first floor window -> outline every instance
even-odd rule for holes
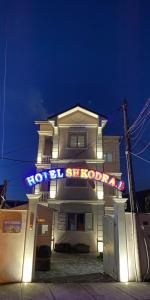
[[[70,231],[89,231],[93,230],[93,214],[91,213],[68,213],[67,216],[67,230]]]
[[[68,215],[68,226],[67,227],[69,228],[66,228],[70,231],[75,231],[76,229],[76,215],[72,213],[71,213],[69,214]]]

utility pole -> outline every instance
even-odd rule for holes
[[[129,194],[131,211],[132,229],[131,228],[133,239],[134,259],[133,258],[134,262],[135,271],[136,281],[141,281],[141,272],[140,267],[139,252],[139,248],[137,232],[138,225],[137,214],[137,208],[135,194],[135,185],[134,180],[132,163],[131,150],[130,135],[129,128],[128,113],[127,109],[128,103],[127,105],[127,100],[124,100],[122,106],[123,113],[124,119],[124,126],[125,140],[126,152],[125,150],[127,164],[128,184],[129,190]]]
[[[124,100],[122,105],[124,120],[124,128],[125,140],[126,152],[125,150],[127,165],[128,183],[129,190],[129,194],[131,211],[132,213],[136,213],[137,211],[135,195],[135,184],[134,180],[132,163],[131,150],[130,136],[129,129],[128,113],[127,109],[128,103],[127,105],[127,100]]]

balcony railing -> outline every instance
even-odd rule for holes
[[[49,195],[49,191],[44,191],[44,193],[43,191],[40,199],[40,202],[47,202],[47,200],[48,200],[50,196]]]
[[[43,155],[42,156],[42,163],[45,164],[50,164],[51,160],[51,156]]]

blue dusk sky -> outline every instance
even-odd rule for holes
[[[9,181],[7,199],[26,200],[26,193],[29,192],[24,182],[25,177],[35,170],[34,162],[37,155],[38,139],[37,128],[33,121],[38,120],[45,120],[48,116],[67,109],[78,103],[96,112],[107,116],[108,122],[105,134],[123,136],[123,115],[120,109],[123,97],[128,100],[128,105],[130,124],[136,119],[150,95],[150,0],[144,0],[67,0],[42,0],[0,0],[0,115],[0,154],[0,184],[5,178]],[[149,182],[150,164],[134,156],[133,162],[136,190],[141,190],[150,188]],[[143,133],[136,144],[138,130],[132,137],[133,153],[139,153],[149,142],[149,124],[145,123]],[[124,140],[121,141],[121,163],[122,177],[127,183],[126,163],[124,145]],[[3,112],[4,114],[4,158],[25,160],[30,162],[18,162],[2,158],[3,124]],[[146,151],[142,152],[141,157],[150,161],[150,147],[147,147]],[[4,105],[4,92],[5,94],[5,112],[3,111]]]

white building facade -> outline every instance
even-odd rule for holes
[[[36,168],[38,172],[48,169],[63,168],[74,168],[75,172],[82,168],[104,172],[121,179],[120,166],[119,143],[119,136],[104,136],[103,130],[107,122],[107,118],[78,105],[57,115],[52,116],[46,121],[38,121],[34,122],[39,126],[38,135],[39,133],[39,143]],[[103,252],[103,216],[106,210],[112,212],[113,208],[113,196],[121,196],[119,192],[114,188],[107,185],[102,182],[79,178],[64,178],[60,179],[55,179],[38,184],[35,188],[34,194],[41,194],[40,203],[54,209],[52,242],[54,248],[56,243],[68,243],[72,245],[78,244],[87,244],[90,248],[90,252]]]

